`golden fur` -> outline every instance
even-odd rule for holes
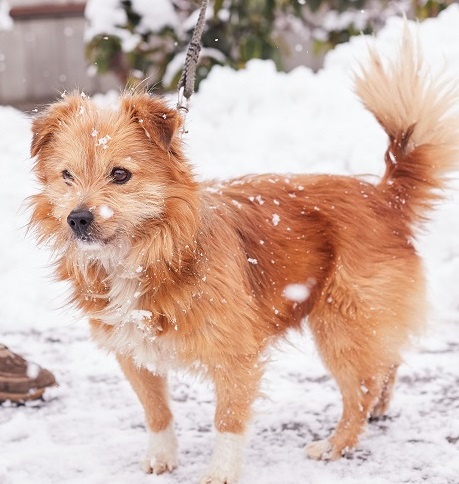
[[[336,459],[355,445],[370,415],[382,415],[387,409],[402,351],[422,326],[426,312],[424,279],[421,262],[413,245],[414,231],[438,197],[446,176],[458,158],[459,125],[450,110],[459,97],[449,84],[427,75],[415,44],[406,32],[399,59],[385,66],[377,52],[371,51],[369,63],[356,78],[357,93],[389,135],[385,175],[376,186],[354,177],[319,175],[265,175],[247,176],[220,183],[198,184],[183,153],[179,131],[183,120],[160,99],[137,93],[123,95],[118,111],[99,108],[89,98],[73,93],[50,107],[33,121],[32,155],[36,157],[35,173],[43,189],[30,200],[33,208],[32,223],[41,241],[50,242],[55,250],[58,277],[73,284],[72,302],[89,316],[94,338],[101,346],[115,352],[123,370],[143,404],[150,432],[163,432],[172,422],[164,373],[173,365],[202,371],[214,382],[217,398],[215,425],[220,433],[243,434],[264,368],[266,347],[292,328],[301,328],[305,317],[326,366],[338,383],[343,399],[343,416],[330,438],[307,447],[311,457]],[[91,243],[77,240],[65,219],[74,209],[92,212]],[[115,166],[130,170],[133,178],[121,185],[113,183],[110,173]],[[202,482],[235,482],[238,475],[217,474]],[[162,462],[149,468],[157,473],[174,466]],[[291,297],[292,284],[305,297]],[[157,374],[147,371],[146,365],[155,365]],[[64,169],[73,176],[71,180],[63,178]]]

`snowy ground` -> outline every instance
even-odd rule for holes
[[[46,249],[37,249],[33,240],[25,232],[24,198],[34,191],[28,156],[30,137],[28,118],[11,108],[0,106],[0,192],[3,224],[0,239],[0,290],[3,298],[0,308],[0,341],[54,371],[60,386],[47,391],[45,400],[18,407],[5,404],[0,408],[0,484],[58,484],[196,483],[209,460],[213,438],[212,422],[213,396],[207,385],[180,374],[173,375],[171,388],[180,445],[180,466],[173,474],[156,477],[143,475],[137,466],[147,441],[142,410],[112,358],[97,350],[88,337],[88,327],[64,307],[65,288],[51,280]],[[429,327],[419,346],[408,355],[401,371],[389,416],[370,425],[357,450],[339,462],[327,463],[306,460],[302,451],[306,442],[327,436],[340,415],[339,391],[324,369],[306,332],[305,336],[292,335],[289,343],[274,351],[263,388],[270,397],[258,402],[247,450],[242,484],[335,484],[395,484],[402,483],[459,484],[459,191],[451,191],[418,244],[428,272],[432,310]],[[228,69],[216,69],[194,100],[188,119],[187,149],[200,177],[225,177],[250,172],[321,172],[382,174],[385,138],[371,116],[363,110],[352,91],[350,72],[364,55],[366,40],[356,38],[329,55],[325,69],[316,75],[302,68],[287,75],[276,73],[270,62],[253,62],[246,71],[235,73]],[[429,64],[438,69],[446,68],[451,75],[459,76],[459,8],[456,4],[438,19],[424,22],[419,29]],[[402,24],[394,19],[377,39],[383,50],[392,51]]]

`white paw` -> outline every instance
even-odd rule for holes
[[[141,463],[142,468],[146,473],[161,474],[167,471],[170,472],[177,467],[178,463],[177,452],[178,446],[172,422],[166,429],[160,432],[150,432],[149,437],[149,445],[145,459]]]
[[[151,457],[147,456],[141,463],[142,470],[146,473],[151,474],[155,474],[159,475],[167,471],[170,472],[177,467],[178,462],[176,457],[168,457],[164,456]]]
[[[328,439],[316,441],[307,445],[305,449],[306,456],[318,460],[328,460],[332,459],[332,455],[333,447],[331,443],[330,443]]]
[[[234,484],[238,482],[241,473],[242,461],[242,453],[244,440],[244,436],[238,434],[217,432],[217,437],[211,463],[208,471],[204,477],[200,480],[200,484]]]
[[[213,475],[206,475],[208,476],[204,476],[200,481],[200,484],[231,484],[234,482],[238,482],[236,481],[231,481],[226,478],[223,478],[219,476]]]

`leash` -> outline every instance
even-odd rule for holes
[[[189,100],[194,91],[196,72],[199,56],[202,47],[201,40],[204,28],[205,20],[205,16],[208,0],[202,0],[200,11],[196,26],[192,36],[192,38],[188,47],[184,66],[178,85],[178,97],[177,110],[182,111],[185,118],[189,110]]]

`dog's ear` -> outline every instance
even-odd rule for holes
[[[85,98],[78,94],[72,94],[65,97],[63,100],[49,106],[46,110],[35,117],[32,122],[32,131],[31,154],[33,158],[52,140],[55,133],[64,122],[76,113],[81,112],[82,106]]]
[[[32,121],[32,133],[31,152],[31,156],[34,157],[38,154],[43,147],[45,145],[49,142],[52,136],[52,129],[49,128],[48,124],[48,120],[46,120],[44,115],[40,115]]]
[[[162,99],[150,97],[148,94],[133,94],[124,96],[121,101],[121,110],[129,115],[128,116],[142,127],[148,138],[166,152],[169,151],[172,142],[183,121],[180,115],[176,110],[170,109]]]

